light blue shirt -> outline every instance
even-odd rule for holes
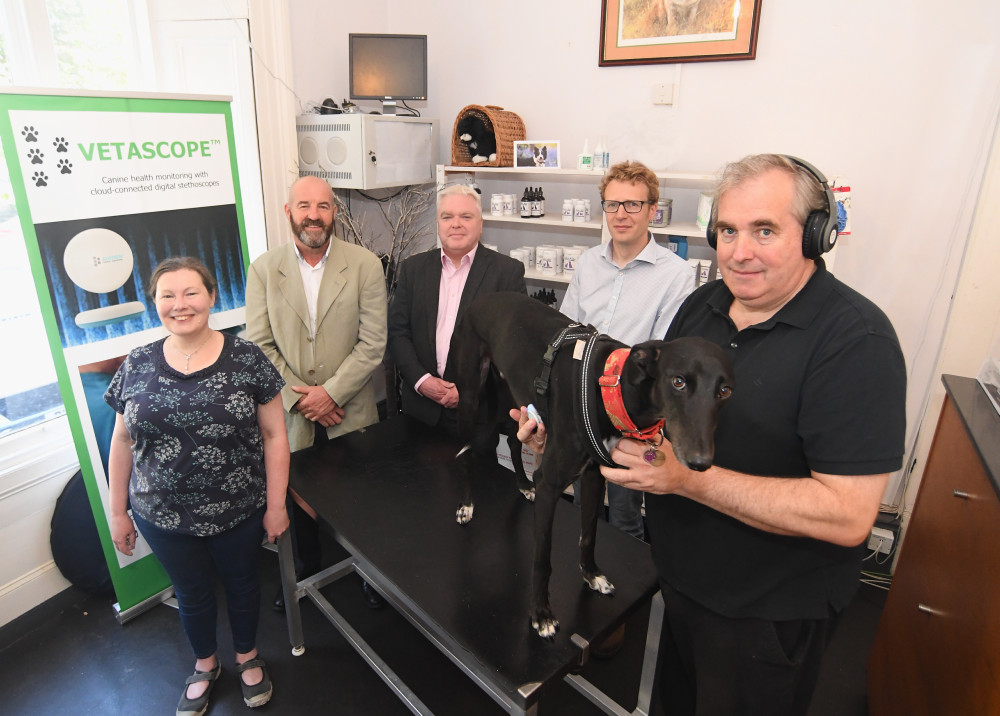
[[[562,313],[575,321],[595,326],[600,332],[629,345],[653,339],[662,340],[677,310],[683,301],[695,289],[695,271],[688,263],[651,238],[637,257],[621,268],[613,262],[611,242],[587,250],[580,257],[560,309]]]

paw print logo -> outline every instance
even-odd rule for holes
[[[21,132],[26,142],[37,142],[37,130],[32,126],[25,126]]]
[[[33,148],[27,152],[27,157],[32,164],[42,164],[44,155],[39,149]]]
[[[42,187],[47,186],[47,182],[48,176],[43,172],[39,171],[34,173],[32,177],[32,181],[34,181],[36,187]]]
[[[53,141],[53,145],[56,151],[60,153],[68,152],[68,144],[67,140],[63,137],[58,137]]]
[[[60,159],[57,164],[59,169],[62,174],[72,174],[72,166],[71,162],[67,159]]]

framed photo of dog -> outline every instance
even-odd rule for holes
[[[602,14],[599,65],[603,66],[755,59],[761,0],[602,0]]]
[[[538,168],[560,168],[559,140],[526,140],[513,142],[514,158],[514,167],[531,169]]]

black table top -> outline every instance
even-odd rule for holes
[[[1000,498],[1000,416],[982,387],[975,379],[950,375],[943,375],[942,380],[973,445],[978,453],[998,495]]]
[[[612,631],[657,591],[657,577],[647,545],[599,521],[597,539],[597,561],[617,589],[611,598],[593,591],[583,582],[579,569],[580,510],[560,499],[554,524],[550,602],[562,628],[552,642],[543,641],[528,624],[533,542],[533,507],[516,489],[514,474],[498,465],[493,473],[480,475],[475,482],[476,514],[469,525],[458,525],[454,516],[461,497],[461,483],[451,470],[456,447],[450,439],[406,416],[400,416],[292,455],[290,486],[317,511],[347,550],[376,569],[386,581],[437,625],[464,663],[479,663],[515,703],[533,703],[537,698],[530,685],[518,696],[519,687],[559,679],[581,660],[580,648],[570,640],[573,633],[594,644]]]

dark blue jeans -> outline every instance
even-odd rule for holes
[[[255,648],[260,605],[260,588],[258,562],[263,533],[262,521],[265,509],[261,509],[233,528],[214,536],[200,537],[163,531],[134,514],[135,524],[165,569],[173,584],[182,625],[197,659],[207,658],[216,652],[216,621],[217,617],[216,580],[221,581],[224,589],[234,648],[237,653],[247,653]]]

